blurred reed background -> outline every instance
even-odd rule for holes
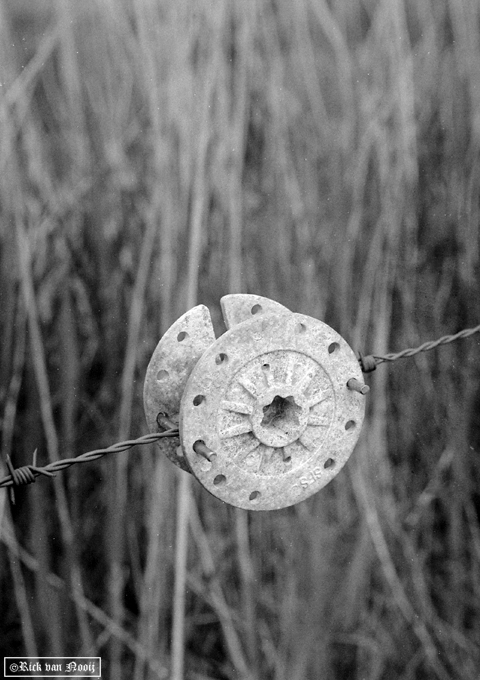
[[[0,7],[0,395],[3,461],[8,453],[16,466],[28,463],[36,446],[41,464],[146,433],[141,394],[147,363],[162,333],[192,302],[208,304],[221,331],[219,297],[230,292],[256,292],[333,325],[356,350],[379,353],[399,350],[479,323],[480,53],[480,6],[477,0],[67,0],[2,0]],[[478,336],[381,368],[369,376],[368,414],[359,444],[345,469],[322,492],[294,508],[268,513],[245,513],[223,505],[195,484],[189,513],[184,665],[186,680],[349,680],[478,679],[480,664],[480,436],[479,341]],[[105,679],[151,680],[181,673],[182,659],[173,659],[171,641],[178,472],[153,446],[86,465],[18,490],[14,508],[0,490],[0,647],[4,655],[101,655]]]

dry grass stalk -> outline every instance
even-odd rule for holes
[[[478,323],[479,229],[479,8],[470,0],[326,2],[176,2],[144,0],[14,3],[0,5],[0,285],[2,292],[0,383],[3,452],[13,451],[15,465],[28,461],[36,445],[52,458],[145,430],[140,396],[143,371],[159,336],[179,314],[199,301],[211,305],[219,329],[219,294],[237,291],[259,292],[332,324],[359,350],[391,351]],[[8,639],[20,652],[77,654],[81,648],[103,655],[105,675],[146,680],[170,669],[173,678],[382,678],[476,678],[480,652],[475,635],[480,615],[478,464],[478,344],[472,340],[373,373],[365,433],[347,469],[320,495],[295,509],[265,515],[228,512],[183,477],[174,499],[175,474],[153,450],[136,466],[126,457],[94,466],[52,486],[41,480],[24,494],[14,514],[19,544],[7,543],[15,573],[14,594],[2,580],[0,608],[14,612]],[[70,616],[63,588],[55,588],[60,572],[69,585],[75,613]],[[30,545],[34,561],[20,557],[24,545]],[[187,551],[189,525],[196,539]]]

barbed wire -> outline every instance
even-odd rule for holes
[[[133,447],[143,445],[154,443],[161,439],[179,436],[179,432],[177,428],[173,428],[166,431],[157,433],[150,433],[139,438],[116,443],[108,447],[94,450],[81,454],[76,457],[56,460],[42,467],[37,467],[36,462],[37,454],[37,450],[33,451],[33,464],[14,469],[9,456],[7,454],[6,461],[10,474],[0,479],[0,487],[10,487],[11,492],[14,486],[29,484],[35,482],[37,477],[41,475],[49,477],[54,477],[56,472],[61,471],[73,465],[90,462],[112,453],[119,453],[127,450]],[[14,497],[10,495],[12,502],[14,502]]]
[[[6,461],[10,474],[0,479],[0,488],[9,487],[11,499],[14,503],[13,487],[28,484],[35,482],[38,476],[54,477],[55,473],[77,464],[91,462],[111,453],[119,453],[134,447],[154,443],[161,439],[179,436],[179,431],[177,427],[171,427],[171,422],[165,414],[159,414],[159,424],[166,423],[167,430],[157,433],[151,433],[135,439],[116,443],[108,447],[94,450],[81,454],[76,457],[58,460],[41,467],[36,465],[37,450],[33,451],[33,464],[14,469],[10,458],[7,454]],[[402,358],[412,357],[420,353],[432,350],[442,345],[448,344],[460,339],[467,338],[480,332],[480,324],[473,328],[465,329],[455,334],[443,336],[436,340],[426,342],[415,348],[409,348],[396,353],[391,353],[384,355],[363,355],[359,353],[359,362],[363,373],[368,373],[376,369],[377,365],[386,362],[392,362]]]
[[[370,372],[376,369],[376,366],[384,362],[391,362],[399,359],[412,357],[420,353],[432,350],[442,345],[448,344],[462,338],[467,338],[480,331],[480,324],[473,328],[464,329],[453,335],[446,335],[436,340],[426,342],[415,348],[409,348],[396,353],[391,353],[384,355],[370,355],[364,356],[359,352],[359,361],[361,368],[364,373]]]

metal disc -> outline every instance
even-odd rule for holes
[[[180,426],[182,446],[192,472],[208,491],[227,503],[250,510],[267,510],[283,508],[303,500],[319,490],[337,474],[349,457],[358,439],[364,415],[365,396],[347,389],[347,381],[352,378],[362,381],[362,374],[355,354],[342,337],[326,324],[310,317],[291,313],[263,313],[236,324],[207,349],[191,372],[181,401]],[[199,454],[199,444],[211,451],[210,460]]]
[[[202,304],[188,311],[173,324],[161,338],[152,356],[147,369],[144,387],[144,408],[149,431],[158,433],[157,417],[158,413],[165,413],[172,421],[177,422],[180,409],[180,403],[191,371],[207,348],[215,342],[215,336],[209,310]],[[190,471],[180,447],[179,436],[158,441],[158,445],[171,461],[184,470]]]
[[[232,294],[222,297],[220,302],[225,323],[228,329],[245,321],[249,320],[254,316],[266,313],[286,313],[291,314],[291,311],[276,301],[258,295],[248,294]]]

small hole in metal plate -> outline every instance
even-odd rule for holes
[[[356,426],[356,422],[352,420],[349,420],[345,425],[345,430],[350,431],[348,430],[353,430]]]
[[[228,355],[224,353],[219,353],[215,359],[216,364],[219,365],[224,363],[228,361]]]
[[[329,458],[325,461],[324,466],[324,468],[327,469],[332,467],[336,464],[335,463],[334,459],[330,458]]]
[[[270,369],[270,364],[266,363],[262,365],[262,369],[266,372],[268,372]]]
[[[177,335],[177,341],[180,342],[181,342],[188,338],[188,332],[187,334],[184,330]]]
[[[335,342],[333,342],[328,346],[328,350],[329,354],[331,354],[339,350],[340,348],[340,347],[339,343]]]
[[[157,372],[156,379],[159,381],[163,381],[169,378],[169,374],[167,370],[162,369]]]
[[[255,304],[251,309],[252,316],[253,315],[260,313],[262,311],[262,307],[260,304]]]
[[[258,501],[259,498],[261,494],[260,495],[260,491],[256,490],[252,492],[251,492],[249,496],[249,500],[253,502]]]
[[[197,395],[193,400],[193,404],[194,406],[198,406],[204,402],[206,398],[205,397],[204,395]]]
[[[307,328],[307,326],[303,323],[299,322],[301,323],[298,323],[296,328],[297,332],[302,333],[306,332]]]
[[[225,484],[227,480],[226,479],[225,475],[219,474],[220,475],[216,475],[213,481],[214,485],[219,486],[221,486]]]

